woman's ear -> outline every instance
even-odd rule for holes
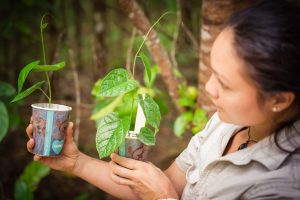
[[[271,103],[271,110],[274,112],[280,112],[288,108],[293,102],[295,98],[295,94],[291,92],[280,92],[278,93],[277,93],[270,98],[272,98]]]

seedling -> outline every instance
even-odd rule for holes
[[[123,68],[118,68],[111,71],[101,80],[99,88],[97,92],[97,97],[104,97],[103,102],[108,98],[112,98],[108,104],[98,112],[94,114],[91,118],[97,121],[96,146],[100,158],[106,157],[119,148],[124,141],[127,134],[133,132],[137,137],[139,141],[148,146],[155,145],[155,137],[159,129],[161,117],[159,106],[152,98],[152,93],[150,88],[154,81],[154,77],[152,73],[153,69],[150,64],[149,60],[146,55],[140,52],[142,47],[145,42],[148,35],[153,28],[168,12],[162,15],[150,28],[135,55],[132,68],[132,74]],[[137,57],[141,58],[145,68],[146,76],[145,85],[148,87],[144,87],[134,78],[136,61]],[[117,110],[116,108],[121,102],[127,106],[126,108]],[[136,118],[134,124],[134,131],[130,130],[132,124],[131,121],[136,114]],[[128,114],[124,114],[123,110],[128,108],[132,111]]]
[[[32,104],[33,137],[35,142],[33,153],[42,156],[55,156],[60,155],[64,142],[65,135],[67,126],[69,119],[69,113],[72,108],[67,106],[56,104],[51,104],[52,98],[51,87],[51,83],[48,74],[49,71],[54,71],[62,69],[65,65],[65,62],[61,62],[56,64],[50,65],[46,64],[46,57],[44,41],[43,34],[43,30],[47,27],[48,23],[44,23],[44,19],[47,14],[46,14],[41,18],[40,27],[40,32],[42,48],[43,58],[43,65],[39,65],[40,61],[34,61],[25,66],[21,71],[18,78],[18,93],[15,97],[11,102],[15,102],[25,98],[26,97],[36,90],[40,90],[44,94],[48,100],[48,103],[42,103]],[[45,80],[40,81],[22,92],[24,82],[31,71],[34,72],[44,72],[47,85],[48,83],[48,95],[42,88],[42,86],[45,82]]]
[[[63,61],[56,64],[48,65],[46,62],[46,57],[44,41],[43,35],[43,31],[48,25],[48,23],[43,23],[44,19],[47,15],[48,14],[44,14],[40,22],[40,33],[42,48],[43,59],[43,63],[41,66],[39,60],[34,61],[28,64],[24,67],[22,69],[19,74],[18,81],[18,93],[11,102],[15,102],[19,101],[23,99],[32,93],[36,90],[40,90],[45,96],[48,100],[48,103],[51,104],[52,98],[51,88],[51,84],[48,73],[50,71],[56,71],[61,69],[65,67],[65,62]],[[32,86],[27,89],[22,91],[24,82],[31,71],[34,72],[44,72],[47,84],[48,84],[48,95],[42,88],[42,86],[45,82],[45,80],[40,81],[36,83]]]

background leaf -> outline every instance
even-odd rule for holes
[[[106,76],[104,78],[101,84],[100,89],[98,95],[101,96],[108,97],[112,97],[120,95],[136,89],[138,85],[137,81],[133,80],[130,80],[129,77],[128,73],[125,69],[119,68],[114,70],[113,70]]]
[[[18,78],[18,92],[19,94],[22,90],[23,85],[28,75],[33,68],[37,66],[40,61],[35,61],[33,62],[32,62],[25,66],[21,71]]]
[[[29,95],[34,91],[39,88],[41,88],[41,85],[46,81],[41,81],[37,83],[21,93],[18,94],[11,102],[11,103],[14,102],[18,101],[24,98]]]
[[[143,53],[140,54],[142,60],[147,73],[148,78],[149,82],[150,84],[151,82],[152,77],[151,70],[151,65],[147,56]]]
[[[93,120],[97,120],[111,112],[114,111],[114,110],[120,103],[122,101],[123,95],[121,95],[116,98],[109,104],[97,112],[92,115],[91,118]]]
[[[109,114],[100,119],[98,124],[96,136],[96,147],[100,158],[106,157],[110,155],[117,147],[119,147],[125,136],[124,132],[123,131],[123,126],[122,122],[118,116],[117,113],[109,113]]]
[[[1,100],[0,102],[0,142],[1,142],[3,138],[4,138],[7,133],[7,132],[9,125],[9,118],[7,110],[5,105]]]
[[[9,98],[16,93],[16,91],[14,87],[10,84],[5,82],[0,81],[0,98],[1,100]]]
[[[160,73],[159,68],[157,64],[156,64],[152,66],[151,69],[151,80],[150,82],[147,74],[147,72],[145,69],[143,77],[144,83],[148,88],[152,87],[153,84],[155,80],[157,75]]]
[[[193,117],[192,124],[193,125],[192,129],[192,133],[195,134],[197,133],[204,128],[206,123],[208,122],[209,118],[206,111],[204,109],[198,108],[195,112]]]
[[[65,67],[65,63],[64,61],[56,64],[50,65],[37,65],[31,70],[34,72],[41,72],[56,71],[61,69]]]
[[[155,136],[151,129],[150,129],[147,127],[143,127],[142,129],[141,127],[140,133],[138,135],[138,139],[143,143],[150,146],[153,145],[155,145]]]
[[[185,132],[187,127],[187,123],[184,119],[184,116],[183,115],[179,115],[176,119],[174,125],[174,132],[177,137],[181,138],[182,136]]]
[[[50,168],[47,166],[43,164],[37,162],[31,161],[26,167],[24,171],[18,179],[16,183],[15,184],[15,199],[33,199],[33,193],[36,189],[41,179],[42,179],[50,173]]]
[[[24,181],[20,179],[15,182],[15,189],[14,194],[15,200],[32,200],[34,199],[33,192],[34,191],[31,191],[29,187]]]

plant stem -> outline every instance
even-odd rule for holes
[[[136,59],[138,56],[138,54],[140,51],[148,36],[150,32],[159,21],[166,15],[173,12],[169,11],[167,12],[166,12],[158,18],[159,19],[155,21],[155,22],[150,28],[146,34],[138,50],[135,55],[133,63],[133,68],[132,72],[133,74],[133,78],[134,80],[135,69]]]
[[[47,13],[43,15],[40,23],[40,32],[42,47],[43,57],[44,65],[46,65],[46,58],[45,47],[44,43],[43,30],[45,27],[43,27],[43,21],[45,16],[49,14]],[[49,104],[51,104],[52,95],[51,92],[51,85],[50,80],[48,74],[48,72],[45,72],[46,79],[48,84],[48,88],[49,96],[45,94],[44,90],[43,93],[47,96]]]
[[[47,98],[50,103],[51,101],[51,100],[49,96],[40,88],[37,89],[40,90]]]

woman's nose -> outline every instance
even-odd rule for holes
[[[218,93],[216,85],[214,79],[213,75],[211,75],[209,79],[206,83],[205,85],[205,89],[208,94],[211,98],[216,99],[218,98]]]

